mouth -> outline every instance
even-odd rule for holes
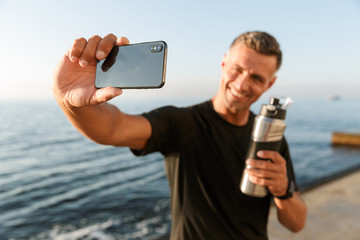
[[[232,88],[229,88],[229,89],[231,93],[231,94],[237,98],[243,98],[247,97],[247,95],[243,93],[241,93]]]

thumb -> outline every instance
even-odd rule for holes
[[[123,93],[122,89],[117,88],[113,87],[107,87],[105,88],[97,89],[93,96],[92,104],[98,104],[109,101],[110,100],[117,96],[121,95]]]

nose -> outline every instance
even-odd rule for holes
[[[250,87],[250,79],[251,81],[249,74],[243,72],[243,73],[238,76],[235,81],[236,81],[236,83],[235,85],[238,91],[248,91],[248,90]]]

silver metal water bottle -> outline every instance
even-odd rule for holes
[[[286,125],[285,121],[286,109],[293,101],[289,98],[287,99],[285,103],[281,106],[278,98],[270,98],[270,104],[266,105],[262,105],[260,112],[256,117],[254,123],[250,142],[247,154],[246,159],[250,158],[264,160],[268,160],[257,157],[256,153],[260,150],[266,150],[279,151]],[[249,180],[249,176],[244,170],[240,185],[240,188],[243,193],[255,197],[263,197],[267,195],[268,191],[267,187],[262,186],[254,183]],[[252,168],[246,164],[245,169]]]

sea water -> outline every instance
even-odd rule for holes
[[[170,233],[171,220],[168,183],[165,175],[162,155],[156,153],[143,157],[134,157],[128,148],[118,148],[96,144],[87,139],[75,130],[53,100],[33,101],[0,101],[0,239],[116,239],[157,239]],[[360,131],[360,99],[343,99],[336,101],[325,99],[294,99],[295,103],[288,110],[286,120],[288,125],[285,134],[289,143],[297,179],[301,189],[305,189],[343,171],[360,168],[360,148],[342,147],[332,147],[331,142],[332,131]],[[163,105],[185,106],[202,101],[198,99],[168,99],[152,100],[146,99],[140,102],[133,100],[112,102],[126,112],[133,113],[141,113]],[[255,104],[252,109],[256,114],[266,99]]]

